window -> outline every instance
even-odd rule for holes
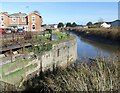
[[[32,16],[32,22],[35,22],[35,16]]]
[[[12,17],[12,21],[16,21],[16,17]]]
[[[4,16],[1,16],[1,21],[5,20],[4,19]]]
[[[32,30],[35,30],[35,25],[32,25]]]
[[[1,25],[2,29],[4,26],[3,22]]]
[[[25,20],[25,17],[22,17],[22,22],[26,21]]]

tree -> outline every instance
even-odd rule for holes
[[[76,27],[77,25],[74,21],[72,24],[72,27]]]
[[[57,27],[59,28],[64,27],[64,24],[61,22],[60,22]]]
[[[90,26],[92,25],[92,22],[89,22],[85,25]]]
[[[70,22],[69,21],[66,25],[66,27],[71,27],[72,26]]]

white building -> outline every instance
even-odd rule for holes
[[[112,27],[111,26],[111,25],[104,22],[104,23],[101,24],[101,27],[108,28]]]

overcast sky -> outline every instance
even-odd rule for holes
[[[90,21],[95,22],[102,18],[105,21],[113,21],[117,19],[118,19],[118,3],[116,2],[48,2],[30,2],[13,2],[9,3],[7,2],[3,2],[2,5],[2,7],[0,11],[4,11],[10,13],[10,14],[14,13],[19,12],[29,13],[35,10],[39,11],[41,15],[43,18],[43,24],[49,24],[61,22],[65,23],[68,22],[75,22],[79,24],[85,24]]]

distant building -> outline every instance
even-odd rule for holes
[[[112,22],[111,23],[111,27],[120,27],[120,20],[116,20]]]
[[[26,31],[41,31],[42,19],[42,18],[39,13],[34,11],[34,12],[31,13],[27,15],[26,13],[20,13],[22,12],[11,14],[6,13],[8,12],[1,12],[0,15],[0,28],[12,28],[16,29],[17,27],[17,29],[20,28],[25,30]]]
[[[83,28],[88,28],[88,26],[84,25],[83,24]]]
[[[19,12],[20,13],[16,13],[9,15],[9,20],[8,27],[19,28],[23,29],[27,31],[28,29],[27,18],[27,14]]]
[[[0,28],[7,28],[9,24],[9,16],[7,12],[1,12],[0,15]]]
[[[50,27],[48,28],[57,29],[58,24],[50,24],[46,25]]]
[[[80,25],[79,25],[73,28],[82,28],[86,26]]]
[[[106,28],[110,28],[111,26],[111,24],[108,24],[105,22],[101,24],[101,27]]]
[[[41,30],[42,20],[42,18],[39,13],[35,12],[33,12],[29,14],[28,17],[28,30],[31,31],[37,31]]]

